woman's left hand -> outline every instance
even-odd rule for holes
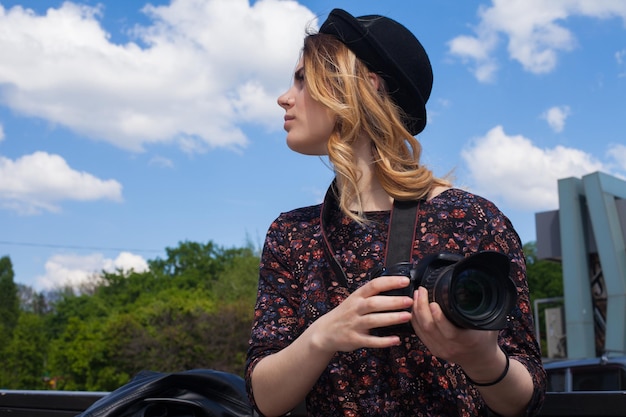
[[[429,302],[427,289],[420,286],[414,295],[411,322],[415,333],[429,349],[431,353],[439,358],[456,363],[466,370],[488,366],[501,354],[498,347],[498,332],[494,331],[467,329],[458,328],[446,318],[439,304]]]

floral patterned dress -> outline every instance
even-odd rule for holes
[[[337,210],[332,213],[326,232],[336,256],[348,277],[348,288],[343,288],[333,274],[325,255],[320,227],[321,204],[281,214],[270,226],[262,253],[257,302],[246,367],[246,378],[250,399],[254,403],[250,380],[252,371],[259,360],[278,351],[292,343],[311,323],[338,305],[351,293],[370,279],[368,272],[384,263],[390,212],[368,212],[368,225],[359,225]],[[425,345],[412,332],[405,332],[402,345],[383,349],[362,348],[351,352],[337,352],[307,397],[308,416],[487,416],[491,414],[478,391],[467,379],[458,365],[433,356]],[[509,356],[523,363],[533,377],[535,392],[527,410],[527,416],[536,415],[543,401],[545,390],[545,372],[542,366],[540,350],[535,337],[525,270],[525,262],[519,238],[509,221],[494,204],[483,198],[458,189],[449,189],[429,201],[421,203],[413,251],[413,263],[432,253],[449,252],[467,255],[486,250],[498,251],[508,255],[511,262],[510,276],[517,285],[518,301],[510,316],[507,327],[500,331],[499,343]]]

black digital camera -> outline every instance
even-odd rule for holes
[[[382,293],[384,295],[397,295],[413,297],[414,291],[420,286],[424,286],[428,291],[430,302],[437,302],[448,320],[458,327],[462,328],[486,330],[497,330],[505,327],[510,313],[516,303],[517,295],[516,286],[509,276],[509,260],[506,255],[493,251],[483,251],[467,257],[458,254],[442,253],[427,256],[414,267],[411,263],[400,263],[372,272],[373,277],[397,275],[410,277],[409,287]]]

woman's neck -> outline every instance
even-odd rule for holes
[[[380,183],[374,172],[374,163],[371,150],[371,141],[367,139],[360,139],[354,144],[356,165],[361,175],[357,183],[358,192],[361,198],[362,211],[378,211],[391,210],[393,203],[393,199],[386,192]],[[357,203],[355,200],[349,209],[353,210],[358,210]]]
[[[359,191],[361,196],[362,207],[361,207],[364,212],[382,211],[391,210],[393,203],[393,198],[389,196],[383,188],[379,184],[379,188],[375,188],[369,189],[363,191]],[[351,209],[356,209],[356,207],[351,207]]]

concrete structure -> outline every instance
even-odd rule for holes
[[[597,333],[594,329],[594,322],[605,328],[602,337],[601,354],[617,353],[626,355],[626,181],[597,172],[581,178],[567,178],[558,181],[559,199],[559,210],[536,214],[537,242],[537,254],[539,259],[561,260],[563,267],[567,353],[569,358],[597,357]],[[599,305],[599,300],[606,299],[606,307]]]

